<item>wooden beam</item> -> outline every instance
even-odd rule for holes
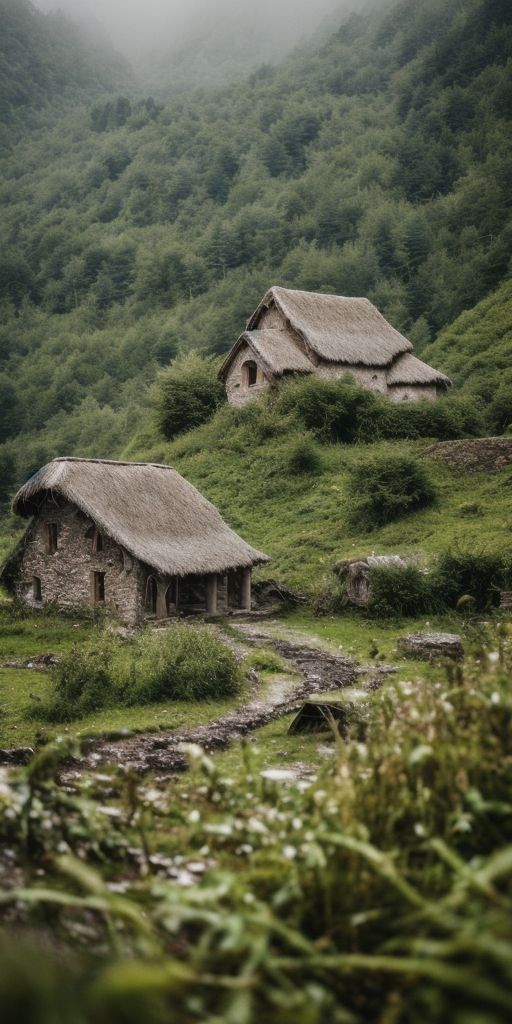
[[[217,615],[217,574],[213,574],[207,577],[207,611],[208,615]]]
[[[252,570],[250,567],[243,570],[242,578],[241,599],[241,608],[247,611],[251,611],[251,584]]]

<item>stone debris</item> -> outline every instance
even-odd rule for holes
[[[493,473],[500,472],[512,464],[512,437],[490,437],[488,438],[477,438],[439,442],[426,448],[423,453],[427,457],[446,462],[453,468],[463,472],[480,472],[484,471]]]
[[[30,747],[17,747],[19,748],[0,749],[0,764],[5,765],[27,765],[34,755],[34,749]]]
[[[334,565],[333,570],[345,587],[348,602],[358,607],[368,607],[371,597],[371,568],[406,568],[406,562],[398,555],[383,555],[379,556],[371,554],[365,558],[356,558],[342,559]]]
[[[415,632],[398,639],[398,647],[402,654],[409,657],[432,662],[447,659],[458,661],[462,660],[464,652],[460,636],[456,634],[444,633],[431,633]]]

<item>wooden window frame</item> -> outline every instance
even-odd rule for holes
[[[55,522],[45,523],[45,548],[46,554],[54,554],[58,549],[58,524]]]
[[[92,552],[95,554],[103,552],[103,536],[99,530],[95,527],[92,537]]]
[[[258,367],[256,362],[252,360],[245,363],[246,373],[246,379],[247,387],[250,388],[256,386],[257,384]]]
[[[91,572],[91,600],[93,605],[105,604],[105,572],[97,571],[95,570]]]

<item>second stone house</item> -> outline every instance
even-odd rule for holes
[[[175,470],[165,465],[70,458],[57,458],[45,466],[22,487],[14,499],[14,511],[31,519],[22,541],[3,567],[0,579],[23,602],[35,608],[49,602],[69,608],[86,604],[111,606],[126,623],[137,624],[147,618],[165,618],[181,612],[198,612],[213,615],[239,609],[251,610],[251,568],[268,560],[267,556],[251,547],[227,525],[216,508]]]
[[[350,373],[361,386],[385,395],[394,401],[436,398],[452,384],[448,377],[414,356],[412,343],[391,325],[368,299],[294,290],[275,286],[268,291],[249,320],[246,329],[229,352],[219,373],[225,383],[228,400],[231,404],[241,405],[275,387],[285,375],[314,373],[324,378],[337,378]]]

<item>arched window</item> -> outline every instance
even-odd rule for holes
[[[103,548],[103,537],[101,533],[95,528],[92,539],[92,547],[93,553],[97,553],[102,552]]]
[[[149,576],[147,580],[145,601],[146,609],[150,614],[156,615],[157,607],[157,592],[158,594],[157,582],[153,576]]]
[[[252,361],[248,361],[243,364],[244,383],[247,387],[251,387],[257,384],[257,366],[256,362]]]

